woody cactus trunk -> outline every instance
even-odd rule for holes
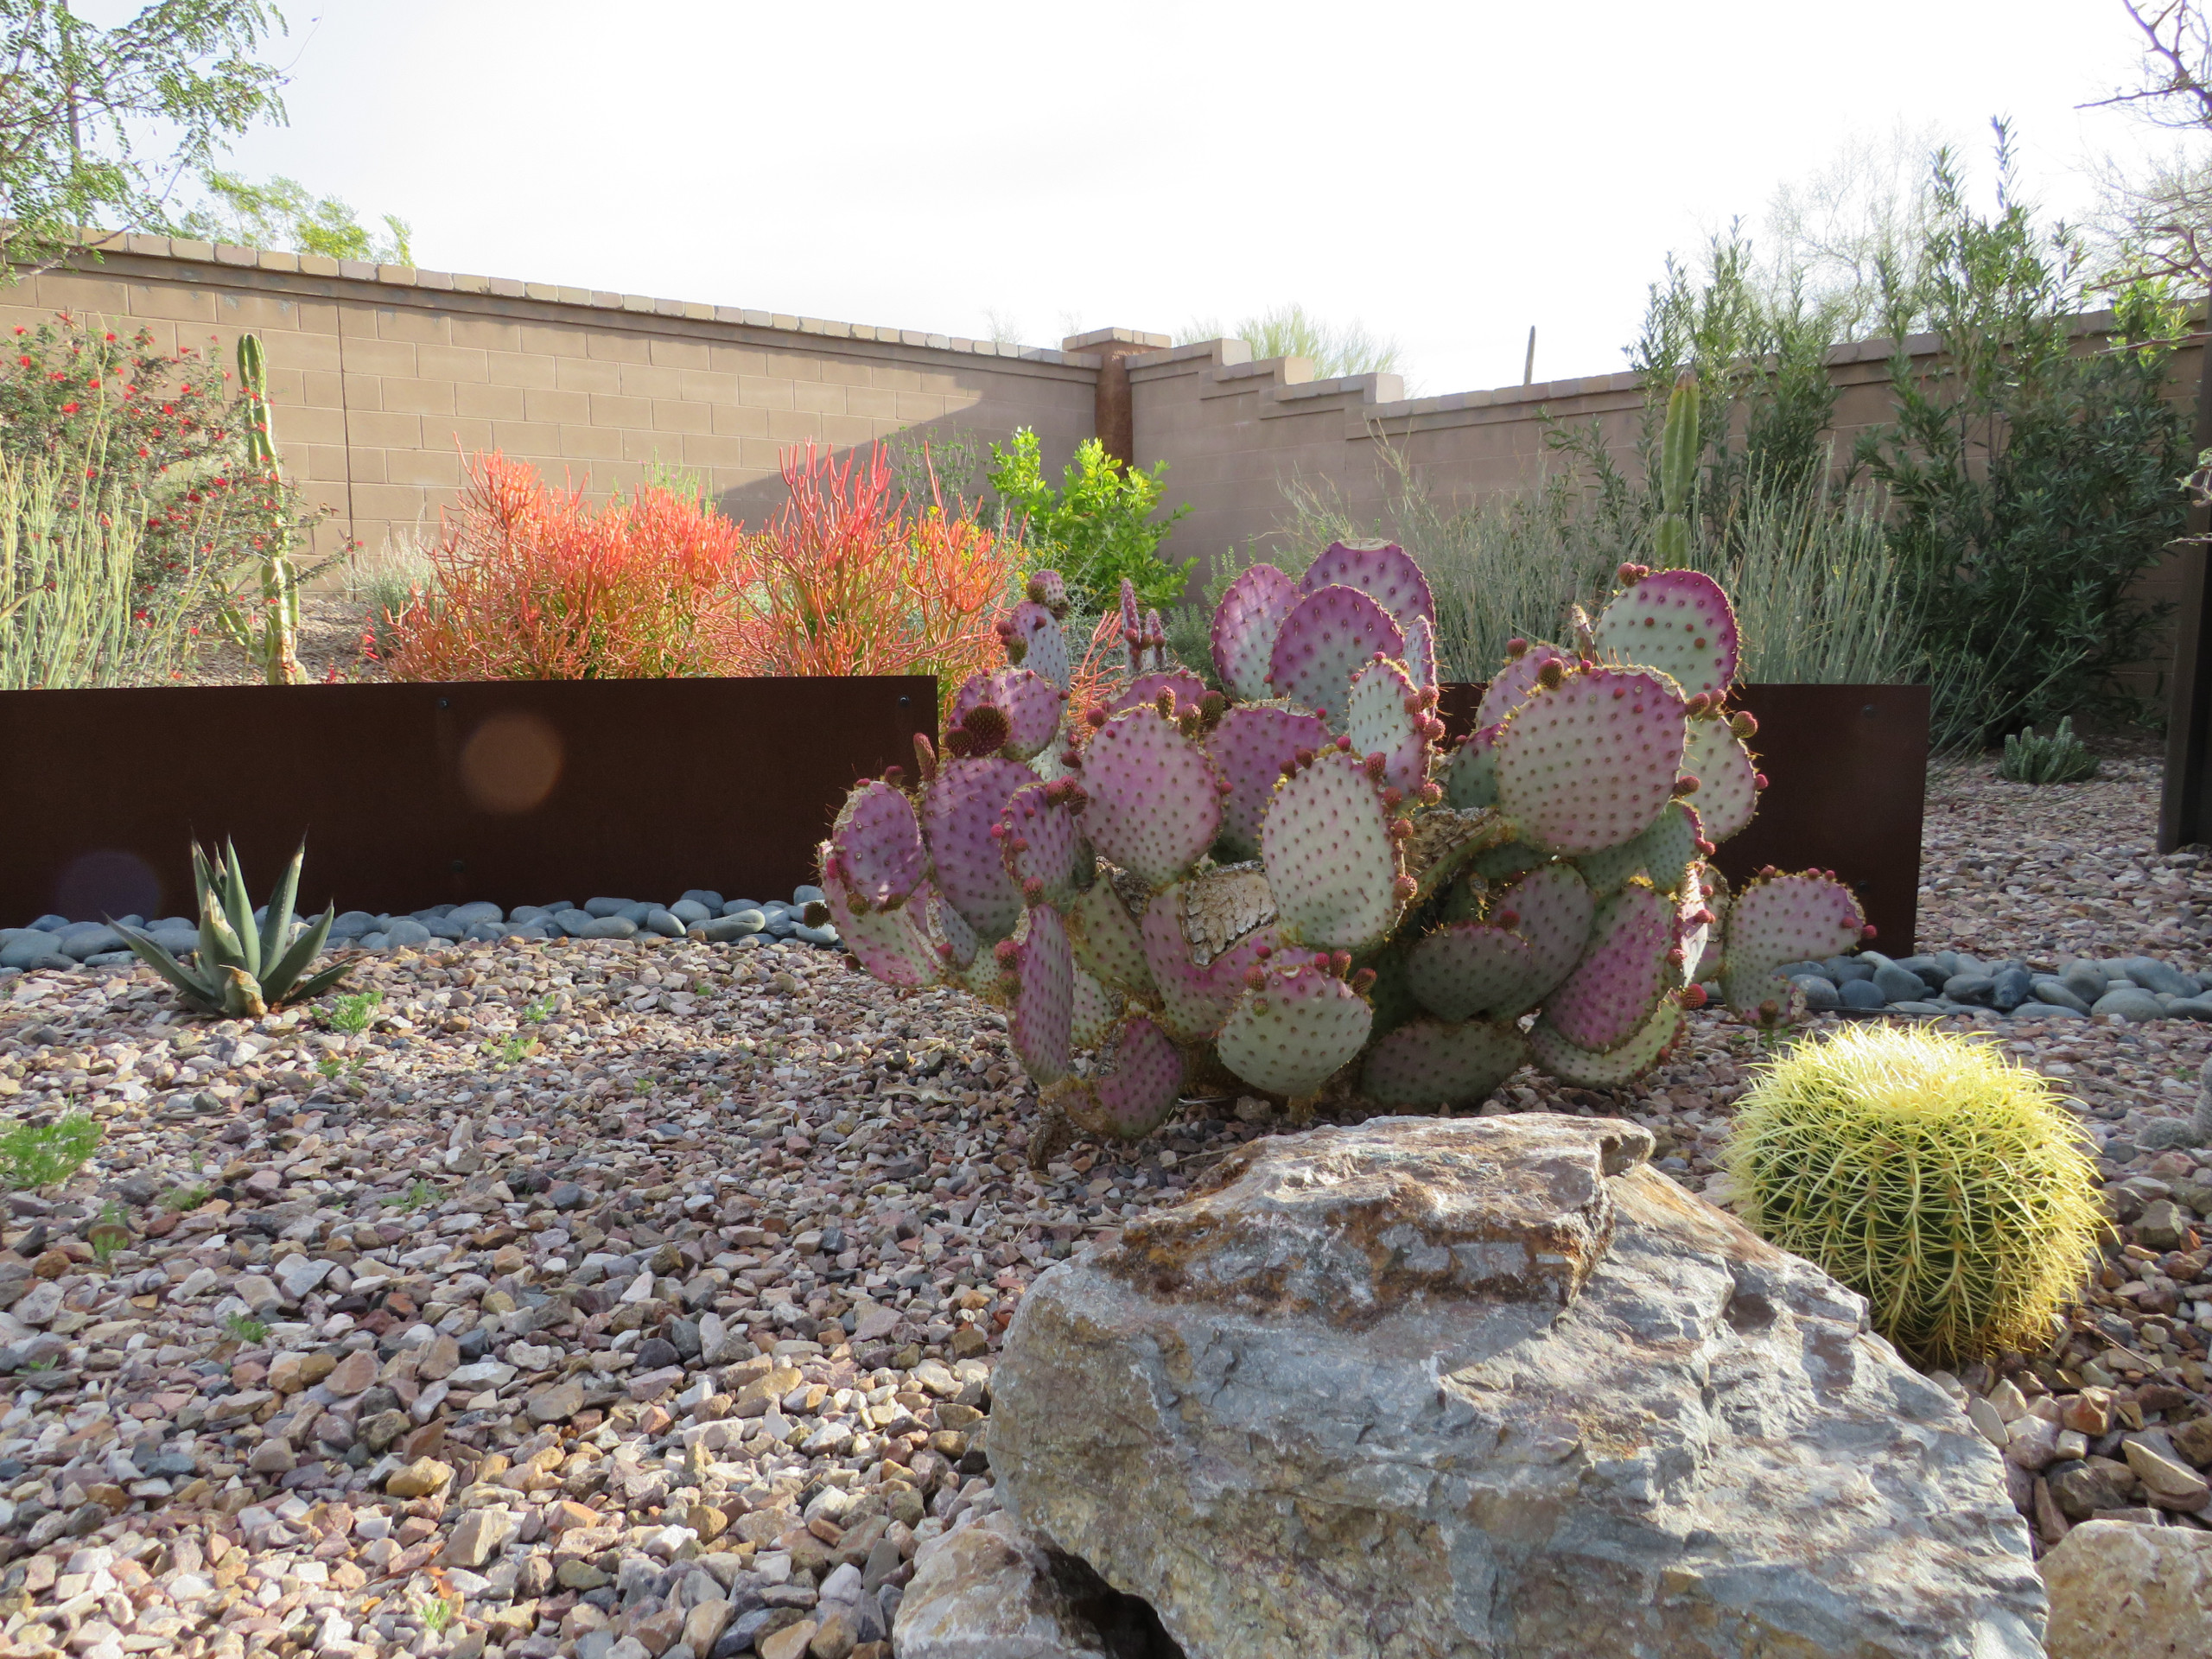
[[[1050,1120],[1031,1142],[1040,1160],[1071,1129],[1131,1139],[1151,1131],[1192,1090],[1260,1092],[1306,1115],[1319,1098],[1358,1096],[1383,1108],[1449,1108],[1481,1101],[1525,1063],[1584,1087],[1630,1083],[1667,1052],[1700,982],[1717,975],[1734,1010],[1768,1023],[1792,1014],[1783,963],[1850,950],[1871,933],[1852,894],[1826,874],[1764,874],[1732,898],[1706,858],[1751,817],[1764,782],[1746,745],[1754,723],[1726,706],[1738,658],[1736,621],[1722,590],[1703,574],[1623,567],[1621,589],[1594,624],[1578,613],[1571,647],[1517,641],[1482,699],[1478,731],[1447,751],[1437,705],[1433,605],[1423,573],[1396,545],[1333,544],[1299,582],[1264,564],[1239,576],[1213,617],[1211,650],[1226,696],[1166,659],[1159,629],[1124,592],[1123,629],[1134,677],[1111,703],[1071,711],[1059,582],[1046,572],[1000,627],[1012,665],[962,687],[942,757],[918,738],[918,776],[898,769],[854,791],[820,852],[826,903],[855,955],[874,976],[899,987],[959,984],[1001,1007]]]

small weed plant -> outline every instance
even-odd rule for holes
[[[327,1017],[331,1028],[348,1035],[357,1035],[367,1030],[383,1001],[382,992],[373,989],[340,996],[332,1001]]]
[[[385,1205],[397,1209],[404,1213],[413,1213],[425,1207],[435,1199],[435,1189],[426,1180],[418,1179],[404,1192],[386,1195],[382,1201]]]
[[[161,1198],[160,1203],[162,1209],[179,1213],[188,1212],[198,1209],[207,1202],[211,1192],[206,1185],[176,1186]]]
[[[232,1337],[245,1345],[257,1345],[265,1341],[270,1334],[269,1325],[245,1313],[233,1312],[225,1319],[225,1328]]]
[[[102,1138],[102,1128],[86,1114],[72,1113],[48,1125],[20,1125],[0,1135],[0,1176],[10,1190],[35,1192],[70,1178],[87,1161]]]

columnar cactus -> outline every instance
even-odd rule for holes
[[[1217,609],[1210,645],[1224,695],[1167,658],[1160,627],[1123,594],[1129,689],[1109,703],[1062,710],[1070,656],[1059,630],[1063,589],[1047,572],[999,630],[1016,665],[962,688],[943,759],[919,742],[920,775],[862,783],[821,849],[827,902],[860,963],[891,984],[959,983],[1007,1010],[1015,1050],[1039,1085],[1048,1119],[1031,1144],[1039,1158],[1070,1129],[1132,1138],[1148,1133],[1195,1087],[1275,1096],[1302,1116],[1325,1097],[1440,1109],[1479,1102],[1525,1063],[1586,1087],[1630,1083],[1667,1053],[1696,984],[1716,977],[1735,1012],[1769,1024],[1793,1014],[1783,963],[1847,950],[1871,934],[1851,893],[1827,874],[1764,873],[1732,897],[1706,862],[1717,842],[1748,823],[1765,784],[1746,746],[1754,724],[1727,707],[1739,645],[1727,598],[1701,573],[1622,567],[1620,591],[1595,621],[1576,615],[1573,646],[1516,642],[1481,703],[1478,730],[1447,751],[1437,715],[1432,596],[1418,566],[1393,544],[1333,544],[1300,582],[1266,565],[1243,573]]]

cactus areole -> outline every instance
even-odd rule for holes
[[[1726,707],[1739,653],[1734,614],[1721,588],[1701,573],[1629,567],[1603,616],[1574,619],[1575,648],[1515,643],[1470,740],[1446,747],[1427,649],[1427,584],[1396,546],[1334,544],[1301,585],[1266,565],[1240,576],[1213,619],[1211,647],[1225,697],[1166,660],[1156,631],[1130,621],[1128,694],[1061,712],[1051,741],[1038,741],[1069,673],[1048,572],[1002,632],[1028,666],[972,679],[953,705],[966,713],[941,757],[856,787],[821,851],[822,880],[852,952],[870,974],[899,987],[957,983],[1003,1009],[1048,1118],[1030,1143],[1039,1160],[1073,1130],[1133,1139],[1154,1130],[1191,1093],[1269,1095],[1303,1116],[1325,1099],[1440,1109],[1481,1101],[1524,1063],[1585,1087],[1629,1084],[1666,1056],[1700,982],[1718,980],[1736,1014],[1769,1025],[1793,1012],[1783,963],[1851,949],[1868,932],[1853,895],[1827,874],[1767,873],[1732,896],[1705,859],[1751,817],[1764,780],[1745,743],[1756,728]]]

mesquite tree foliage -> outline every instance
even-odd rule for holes
[[[918,777],[898,768],[854,790],[820,855],[827,904],[856,958],[877,978],[904,988],[958,983],[1007,1011],[1013,1040],[1054,1122],[1032,1141],[1037,1156],[1071,1124],[1094,1135],[1142,1136],[1196,1088],[1262,1092],[1306,1114],[1319,1097],[1352,1095],[1392,1108],[1476,1103],[1526,1063],[1585,1087],[1625,1084],[1651,1067],[1676,1039],[1685,994],[1717,973],[1732,1007],[1769,1022],[1790,1010],[1781,964],[1853,949],[1870,932],[1851,893],[1827,875],[1764,874],[1732,899],[1704,860],[1751,817],[1764,783],[1746,746],[1754,723],[1726,706],[1738,654],[1735,620],[1721,589],[1703,574],[1624,567],[1619,594],[1566,646],[1519,642],[1487,690],[1474,734],[1447,751],[1438,716],[1431,593],[1420,569],[1395,545],[1337,543],[1297,582],[1267,564],[1243,573],[1214,615],[1211,649],[1226,696],[1166,658],[1159,626],[1124,593],[1123,626],[1135,677],[1113,702],[1071,710],[1061,585],[1046,572],[999,629],[1014,665],[963,686],[941,757],[918,738]]]

